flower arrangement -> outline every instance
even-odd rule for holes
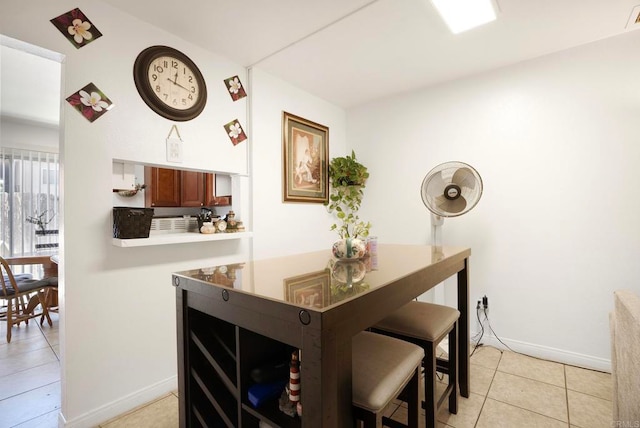
[[[371,224],[360,219],[358,213],[363,197],[363,189],[369,176],[367,168],[358,162],[354,151],[352,150],[351,155],[333,158],[329,165],[329,179],[331,187],[329,196],[328,209],[339,220],[331,226],[330,230],[337,230],[341,239],[350,238],[362,238],[368,236]]]
[[[35,216],[30,216],[25,219],[29,223],[34,224],[44,233],[48,224],[52,221],[55,216],[55,213],[50,216],[49,220],[46,220],[46,216],[47,210],[44,210],[40,215],[36,210]]]

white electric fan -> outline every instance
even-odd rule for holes
[[[454,217],[462,215],[474,208],[479,201],[483,190],[483,185],[481,177],[473,167],[463,162],[452,161],[440,164],[431,170],[425,177],[422,183],[421,190],[422,201],[431,213],[431,245],[437,248],[442,246],[441,227],[444,221],[444,217]]]

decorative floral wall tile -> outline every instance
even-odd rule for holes
[[[102,34],[89,20],[79,8],[76,8],[49,21],[78,49],[102,36]]]
[[[101,116],[113,107],[115,105],[92,83],[90,83],[80,90],[67,98],[65,99],[88,120],[92,122]]]
[[[247,96],[246,92],[240,81],[238,76],[234,76],[224,80],[226,86],[233,101],[236,101]]]
[[[247,140],[247,137],[242,128],[238,120],[237,119],[224,125],[225,130],[231,141],[234,145],[236,145],[243,141]]]

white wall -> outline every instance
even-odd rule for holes
[[[222,126],[235,118],[246,124],[246,100],[232,102],[223,83],[224,78],[238,74],[245,80],[244,68],[96,1],[35,1],[3,0],[0,27],[4,35],[65,54],[63,98],[93,81],[114,103],[114,108],[91,124],[63,100],[61,129],[62,195],[61,214],[64,225],[61,231],[61,294],[62,414],[67,426],[93,426],[176,388],[176,370],[175,291],[171,284],[171,272],[202,266],[220,264],[248,253],[248,242],[230,241],[134,248],[117,248],[112,245],[112,159],[166,165],[165,140],[172,124],[154,113],[143,103],[134,86],[132,73],[135,56],[149,45],[164,44],[182,50],[199,65],[207,81],[209,100],[201,116],[178,126],[185,145],[183,168],[246,173],[247,144],[232,145]],[[48,20],[79,6],[104,36],[77,50]]]
[[[122,13],[98,1],[60,2],[3,0],[0,27],[4,35],[65,54],[63,98],[93,81],[115,104],[114,108],[91,124],[63,101],[60,151],[62,163],[62,179],[61,282],[62,424],[71,427],[93,426],[176,388],[176,367],[175,297],[170,278],[171,272],[236,260],[248,256],[250,241],[229,241],[120,249],[111,245],[112,172],[113,159],[166,166],[164,142],[172,123],[153,113],[141,100],[133,84],[132,69],[136,55],[149,45],[164,44],[184,51],[199,65],[207,81],[209,101],[200,118],[177,125],[185,142],[184,162],[177,167],[244,174],[248,172],[248,147],[253,144],[253,177],[233,177],[234,211],[255,232],[255,255],[261,257],[328,247],[335,237],[328,229],[331,221],[322,204],[282,204],[282,145],[281,126],[283,109],[330,127],[330,156],[345,153],[346,112],[265,74],[256,71],[254,85],[254,130],[245,129],[254,140],[232,146],[221,126],[236,118],[246,125],[246,99],[232,104],[222,79],[237,74],[248,85],[248,76],[243,68],[161,30]],[[78,6],[104,35],[81,49],[74,48],[48,20]],[[251,212],[258,213],[252,223]]]
[[[252,180],[253,226],[254,234],[253,243],[254,257],[261,258],[329,248],[338,235],[328,230],[333,222],[324,205],[315,203],[283,203],[282,185],[283,176],[282,127],[282,112],[286,111],[290,113],[329,127],[329,158],[345,155],[346,137],[346,114],[344,110],[306,93],[258,68],[252,70],[252,155],[253,169]]]
[[[484,180],[484,195],[476,208],[463,216],[445,220],[443,232],[444,244],[471,246],[471,301],[488,295],[491,324],[499,337],[512,347],[535,355],[606,370],[610,367],[608,313],[612,308],[612,291],[627,287],[640,292],[640,232],[638,191],[640,148],[637,125],[640,114],[640,59],[637,54],[640,32],[634,32],[460,81],[387,99],[348,111],[348,140],[371,173],[361,215],[371,220],[381,242],[429,243],[429,215],[420,198],[419,188],[426,173],[442,161],[461,160],[475,166]]]
[[[60,62],[55,60],[48,56],[41,56],[42,52],[38,54],[25,52],[11,47],[5,44],[5,38],[0,45],[0,89],[0,116],[21,120],[25,122],[34,122],[57,127],[59,123],[60,111],[60,91],[61,71]],[[55,145],[57,150],[57,139]]]
[[[43,151],[57,153],[59,149],[59,130],[57,126],[52,126],[47,124],[18,120],[1,116],[0,121],[0,145],[4,147],[19,148],[38,151]]]

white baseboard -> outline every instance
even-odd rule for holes
[[[70,420],[67,420],[61,411],[58,418],[60,428],[84,428],[95,427],[102,423],[128,412],[136,408],[177,390],[177,376],[173,376],[165,380],[135,392]]]
[[[505,344],[513,350],[527,355],[574,366],[611,373],[611,360],[545,346],[523,342],[515,340],[501,338],[502,343],[494,336],[489,334],[485,331],[482,341],[483,344],[493,346],[500,349],[507,350]],[[471,337],[475,336],[475,332],[471,332]]]

